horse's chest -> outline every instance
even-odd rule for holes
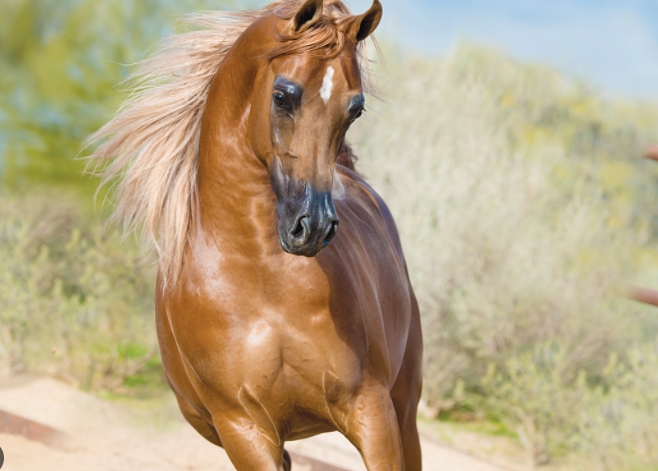
[[[360,360],[349,346],[321,319],[325,316],[318,314],[300,323],[289,322],[275,313],[245,322],[241,325],[221,334],[212,349],[205,349],[187,359],[193,364],[196,373],[208,384],[230,396],[237,394],[239,388],[245,385],[259,397],[266,396],[275,401],[292,404],[311,394],[321,393],[324,372],[329,371],[341,376],[343,383],[356,387],[360,374]]]
[[[402,337],[406,328],[387,328],[387,316],[393,327],[397,326],[396,316],[405,317],[397,299],[389,299],[391,293],[404,292],[398,289],[388,290],[384,300],[370,279],[344,269],[320,269],[315,262],[294,258],[295,265],[283,271],[296,276],[236,277],[240,270],[224,269],[209,276],[197,279],[188,285],[194,287],[175,301],[171,318],[178,348],[188,368],[188,376],[199,380],[197,386],[213,397],[222,397],[227,404],[263,402],[265,409],[279,411],[283,417],[296,415],[294,411],[303,410],[309,412],[325,410],[327,397],[332,396],[336,402],[356,392],[374,365],[384,365],[375,374],[386,381],[388,374],[388,348],[398,342],[386,340],[386,330],[399,331]],[[393,316],[383,310],[399,313]]]

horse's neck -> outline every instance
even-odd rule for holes
[[[205,238],[216,242],[218,247],[230,247],[234,250],[249,251],[255,249],[259,252],[279,249],[276,213],[276,200],[272,190],[267,169],[256,157],[247,139],[246,124],[249,114],[248,91],[244,89],[245,84],[253,81],[242,80],[233,84],[230,78],[225,81],[219,73],[209,96],[200,138],[198,175],[199,227]],[[241,74],[228,74],[234,77]]]

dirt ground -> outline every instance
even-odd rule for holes
[[[23,376],[0,383],[0,409],[58,429],[68,434],[68,438],[52,447],[17,435],[0,434],[0,445],[5,455],[4,471],[64,470],[69,471],[163,471],[176,470],[199,471],[228,471],[234,469],[224,451],[208,443],[179,417],[172,402],[142,409],[138,405],[106,401],[82,392],[49,378]],[[359,455],[340,434],[326,434],[314,438],[286,444],[289,450],[354,471],[365,470]],[[502,469],[440,444],[429,437],[423,439],[424,467],[425,471],[501,471]],[[309,467],[293,466],[296,471],[307,471]]]

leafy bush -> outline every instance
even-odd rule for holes
[[[6,374],[27,370],[45,372],[62,377],[85,388],[112,389],[122,384],[124,379],[135,374],[158,354],[153,321],[154,267],[139,255],[137,249],[128,243],[120,244],[117,234],[106,232],[91,218],[83,214],[76,203],[59,194],[18,197],[5,195],[0,196],[0,369]]]
[[[530,352],[507,359],[503,370],[498,372],[493,364],[483,381],[484,395],[481,405],[499,420],[517,429],[521,440],[532,453],[535,464],[547,463],[550,457],[571,452],[585,452],[586,456],[597,458],[594,467],[590,461],[589,469],[615,470],[622,469],[655,469],[658,457],[653,450],[658,448],[658,344],[631,348],[625,361],[621,361],[613,354],[602,375],[603,380],[592,384],[585,371],[580,370],[575,381],[566,381],[563,374],[568,353],[566,349],[557,345],[543,345]]]
[[[654,469],[658,466],[656,416],[658,314],[623,299],[627,286],[636,281],[658,283],[658,166],[638,159],[645,143],[658,140],[658,106],[604,98],[585,84],[538,65],[520,64],[490,50],[463,45],[443,60],[403,57],[395,50],[387,51],[389,80],[380,81],[384,102],[369,101],[369,118],[355,126],[350,137],[361,156],[359,167],[389,203],[398,223],[423,316],[426,349],[425,401],[438,412],[466,409],[502,422],[517,433],[537,464],[574,452],[595,459],[600,469]],[[106,231],[75,200],[58,193],[33,195],[36,186],[68,186],[88,193],[95,182],[79,178],[82,163],[73,159],[82,140],[111,116],[122,98],[114,87],[128,70],[118,64],[136,61],[153,42],[170,31],[167,25],[176,13],[193,6],[169,0],[103,2],[99,0],[8,0],[0,25],[0,178],[4,186],[27,190],[24,196],[0,195],[0,368],[5,374],[25,370],[53,373],[87,388],[114,389],[136,373],[157,366],[156,342],[152,319],[154,269],[131,244]],[[194,7],[214,7],[214,2],[197,0]]]
[[[658,332],[658,316],[650,309],[623,299],[626,290],[636,279],[652,280],[655,276],[657,168],[640,158],[645,143],[658,138],[658,107],[609,100],[545,67],[518,63],[485,49],[464,45],[442,61],[397,59],[387,67],[391,79],[382,87],[386,103],[371,104],[370,119],[354,131],[362,169],[391,206],[401,232],[411,274],[423,314],[426,349],[425,399],[436,412],[464,407],[504,421],[519,434],[538,464],[572,450],[610,450],[601,436],[586,433],[573,419],[582,406],[596,418],[614,394],[607,387],[606,366],[612,352],[629,368],[629,350],[637,342],[652,342]]]
[[[235,7],[234,1],[190,0],[183,2],[176,0],[3,0],[0,18],[0,168],[0,183],[7,188],[29,190],[33,184],[45,184],[90,194],[98,183],[82,175],[85,163],[75,158],[84,139],[108,121],[126,96],[119,82],[128,76],[130,68],[125,66],[144,58],[152,44],[173,32],[175,19],[181,14],[201,9]]]

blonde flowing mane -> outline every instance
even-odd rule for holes
[[[102,178],[101,185],[114,185],[116,205],[113,219],[121,225],[126,233],[140,232],[146,245],[155,248],[158,254],[163,288],[176,281],[180,273],[196,208],[197,192],[198,149],[202,116],[212,81],[222,61],[239,36],[255,21],[266,15],[274,14],[283,19],[290,19],[301,5],[301,0],[283,0],[272,4],[261,10],[229,12],[206,12],[190,15],[183,19],[184,25],[198,29],[168,38],[160,44],[154,55],[139,64],[137,71],[128,79],[132,86],[132,93],[113,119],[86,141],[85,146],[99,145],[90,157],[90,170]],[[330,55],[340,53],[346,40],[342,26],[352,18],[346,5],[340,0],[325,0],[323,18],[311,29],[297,36],[281,37],[281,45],[270,57],[321,50]],[[369,69],[364,49],[360,45],[359,53],[365,91],[370,92]]]

